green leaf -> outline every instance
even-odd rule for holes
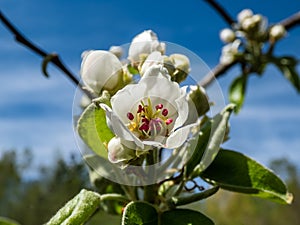
[[[0,217],[0,225],[19,225],[21,224],[11,219],[4,217]]]
[[[297,64],[297,60],[295,58],[291,57],[281,57],[277,63],[277,65],[278,67],[284,75],[291,83],[296,89],[299,93],[300,91],[300,79],[296,69]]]
[[[247,76],[243,75],[238,77],[232,82],[232,83],[229,89],[229,98],[230,102],[236,104],[235,112],[238,113],[242,107],[244,100],[246,90]]]
[[[114,170],[118,168],[114,168],[112,164],[107,160],[100,156],[92,154],[89,155],[85,155],[84,158],[84,159],[88,165],[90,170],[90,178],[92,182],[93,183],[100,182],[96,180],[99,179],[101,180],[101,177],[102,176],[107,178],[108,177],[114,178]],[[101,174],[102,175],[100,176],[99,174]]]
[[[108,143],[114,135],[108,127],[106,123],[106,118],[104,110],[92,104],[87,107],[78,120],[77,129],[80,136],[87,145],[90,148],[97,154],[105,158],[107,157],[107,152],[106,147]]]
[[[161,225],[174,225],[172,224],[181,225],[214,225],[213,221],[201,213],[193,210],[187,209],[177,209],[173,210],[164,212],[161,216]]]
[[[290,204],[292,200],[292,195],[288,192],[286,187],[282,180],[271,171],[252,159],[240,153],[234,151],[222,149],[217,156],[213,163],[204,171],[200,175],[203,179],[212,184],[217,185],[226,190],[243,193],[250,194],[282,203],[286,203]]]
[[[135,75],[139,74],[139,73],[138,69],[137,69],[130,64],[128,64],[127,67],[128,71],[132,74]]]
[[[213,161],[218,153],[221,145],[223,141],[227,130],[227,126],[229,118],[235,106],[232,104],[230,104],[224,108],[221,113],[220,113],[215,116],[210,120],[203,124],[201,129],[196,148],[194,151],[192,156],[187,165],[187,169],[186,173],[188,177],[197,166],[195,174],[199,174],[202,171],[206,169]]]
[[[144,202],[129,202],[131,203],[127,204],[124,210],[122,218],[122,225],[157,225],[158,223],[158,215],[157,211],[151,204]]]
[[[73,199],[66,203],[66,205],[57,212],[55,216],[51,218],[51,220],[45,225],[61,225],[59,224],[68,225],[80,225],[85,223],[93,214],[98,208],[101,200],[100,195],[97,193],[83,189],[80,193],[73,198]]]

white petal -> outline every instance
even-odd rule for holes
[[[165,148],[166,148],[172,149],[180,147],[188,138],[189,134],[191,133],[191,129],[193,129],[196,125],[197,127],[197,123],[193,123],[193,124],[188,125],[178,129],[171,134],[167,139],[166,141]]]
[[[146,59],[142,66],[141,71],[140,70],[141,75],[145,74],[145,73],[151,66],[156,65],[163,64],[163,58],[161,53],[157,51],[155,51],[151,53]]]
[[[140,139],[137,138],[125,125],[119,118],[118,116],[114,114],[114,113],[108,106],[104,104],[100,104],[101,108],[105,110],[107,123],[109,127],[112,131],[115,134],[119,137],[125,140],[135,142],[136,145],[142,149],[144,148],[144,146]]]

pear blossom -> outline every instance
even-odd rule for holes
[[[109,155],[117,149],[124,152],[124,149],[133,149],[137,151],[147,151],[157,147],[161,147],[173,149],[182,146],[188,138],[190,131],[196,124],[193,123],[189,124],[186,123],[188,118],[190,108],[187,100],[186,87],[180,88],[177,82],[172,82],[167,70],[161,65],[154,65],[149,68],[141,79],[137,84],[129,84],[115,94],[111,99],[111,108],[104,104],[99,104],[106,112],[106,119],[107,123],[110,128],[120,140],[118,143],[127,147],[122,147],[109,143],[109,146],[117,146],[116,148],[112,147],[108,147]],[[110,159],[111,162],[118,162],[119,159],[114,158],[114,160]]]
[[[94,93],[99,94],[101,93],[102,89],[108,90],[110,91],[117,87],[119,82],[120,77],[122,74],[122,64],[118,58],[112,53],[108,51],[98,50],[91,50],[82,54],[81,75],[82,79],[88,90]]]
[[[228,43],[232,42],[234,41],[236,37],[235,33],[232,29],[227,28],[223,29],[220,33],[220,38],[223,42]]]
[[[159,51],[163,54],[165,51],[165,43],[159,42],[156,33],[155,33],[151,30],[147,30],[143,32],[134,37],[130,45],[128,55],[128,59],[133,63],[137,63],[141,61],[141,58],[146,57],[151,53],[155,51]]]
[[[278,40],[286,35],[286,31],[283,25],[279,24],[275,25],[271,27],[269,32],[270,38],[270,39],[275,41]]]
[[[220,63],[226,65],[227,65],[233,62],[236,58],[236,56],[238,53],[239,48],[241,44],[241,40],[237,39],[232,43],[230,43],[226,45],[222,48],[222,53],[220,59]]]

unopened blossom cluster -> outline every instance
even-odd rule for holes
[[[198,116],[190,117],[200,111],[199,107],[195,106],[193,99],[205,94],[202,88],[193,86],[188,88],[187,86],[181,87],[180,83],[185,80],[190,71],[190,62],[187,56],[180,54],[165,55],[166,49],[166,44],[159,41],[157,36],[152,30],[147,30],[134,37],[129,47],[127,58],[121,58],[125,51],[119,46],[112,46],[108,51],[104,50],[95,50],[87,51],[82,54],[81,75],[84,84],[87,89],[97,97],[93,102],[95,103],[105,111],[107,125],[115,136],[107,143],[108,158],[110,162],[115,163],[124,168],[129,164],[133,164],[138,162],[150,151],[156,148],[163,148],[174,149],[182,147],[189,137],[192,129],[199,124],[197,121]]]
[[[247,53],[257,55],[261,54],[266,43],[273,44],[282,38],[286,35],[286,31],[284,26],[280,24],[276,24],[269,26],[267,19],[263,15],[259,14],[255,14],[249,9],[243,9],[237,16],[237,23],[233,24],[231,28],[226,28],[220,31],[220,38],[226,45],[222,49],[222,53],[220,59],[220,63],[227,65],[232,63],[238,60],[247,60],[247,56],[244,55]]]

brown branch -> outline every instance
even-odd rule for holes
[[[22,34],[16,28],[4,15],[0,10],[0,20],[6,27],[14,36],[16,41],[21,44],[30,49],[30,50],[44,58],[50,54],[40,48],[28,39]],[[78,80],[74,74],[63,64],[58,55],[55,55],[50,61],[58,68],[72,81],[74,85],[79,87],[88,97],[93,98],[92,94],[85,89],[83,87],[79,80],[79,78]]]
[[[199,85],[206,87],[210,85],[213,81],[215,79],[223,75],[231,68],[238,63],[237,61],[233,63],[227,65],[219,64],[212,69],[200,82]],[[300,11],[285,19],[280,22],[278,22],[284,26],[286,30],[289,30],[295,27],[296,26],[300,25]],[[212,0],[206,0],[204,1],[211,2],[215,2]],[[275,46],[271,46],[272,49]]]
[[[218,3],[214,0],[203,0],[205,1],[216,11],[220,14],[220,15],[230,26],[234,24],[235,22],[235,21],[223,7]]]
[[[292,28],[298,25],[300,25],[300,11],[298,11],[298,12],[287,18],[280,22],[280,24],[282,24],[285,28],[286,30],[290,30]]]

